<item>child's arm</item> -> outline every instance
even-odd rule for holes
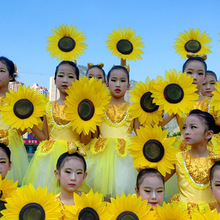
[[[92,133],[90,130],[88,135],[86,135],[82,132],[80,135],[80,141],[85,145],[86,145],[91,141],[92,137]]]
[[[170,175],[168,172],[164,178],[165,183],[167,181],[175,174],[176,170],[176,166],[175,165],[175,169],[171,170],[171,171]]]
[[[139,118],[135,118],[133,121],[133,127],[136,135],[136,130],[140,128],[140,123],[138,119]]]
[[[45,140],[49,140],[49,136],[48,127],[47,123],[46,116],[43,116],[43,126],[41,131],[35,124],[32,129],[31,129],[34,135],[41,141]]]
[[[163,121],[159,123],[159,126],[163,127],[171,121],[175,116],[175,114],[170,115],[167,113],[163,116],[162,120],[163,118]]]

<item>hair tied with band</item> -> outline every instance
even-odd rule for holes
[[[86,156],[86,151],[82,148],[78,147],[74,144],[72,144],[71,149],[69,146],[68,153],[71,154],[78,153],[80,155],[84,157]]]
[[[203,53],[198,55],[193,54],[195,53],[189,52],[187,54],[187,58],[198,57],[203,58],[201,59],[206,60],[207,59],[207,55]]]
[[[14,64],[14,73],[18,74],[16,73],[18,73],[16,64]]]
[[[93,63],[89,63],[88,62],[87,67],[90,68],[93,66],[98,66],[102,68],[104,67],[104,64],[103,63],[99,63],[95,65]]]

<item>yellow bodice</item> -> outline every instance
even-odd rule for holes
[[[49,140],[57,140],[74,141],[78,141],[80,140],[79,135],[74,131],[72,129],[70,125],[69,121],[66,120],[66,114],[64,110],[66,106],[64,105],[60,105],[55,101],[56,102],[48,103],[46,111],[47,113],[46,115],[47,119],[49,135]]]
[[[215,203],[215,199],[209,188],[210,183],[209,182],[209,173],[210,169],[214,163],[215,162],[211,159],[216,155],[212,152],[211,152],[205,157],[193,157],[188,151],[184,152],[179,152],[177,155],[177,161],[176,170],[178,185],[180,193],[180,200],[187,202],[194,203],[198,203],[202,201],[209,203]]]

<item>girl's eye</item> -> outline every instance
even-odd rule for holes
[[[191,128],[194,129],[198,127],[196,125],[192,125]]]
[[[6,163],[6,160],[0,160],[0,163]]]
[[[90,79],[93,77],[90,75],[87,77]]]
[[[1,68],[0,72],[6,72],[6,70],[2,69]]]
[[[98,77],[98,79],[102,79],[102,77]]]
[[[216,187],[220,187],[220,184],[215,184]]]
[[[71,170],[67,169],[66,171],[65,169],[65,173],[71,173]]]
[[[63,77],[63,74],[59,74],[56,76],[60,77]]]
[[[198,75],[204,75],[204,73],[203,72],[199,72]]]
[[[111,79],[112,82],[116,82],[116,80],[115,79]]]
[[[185,73],[189,74],[192,74],[192,71],[188,71]]]
[[[159,193],[161,193],[165,191],[162,189],[157,191]]]
[[[152,191],[149,189],[144,189],[144,191],[148,193]]]
[[[186,126],[183,126],[183,130],[187,129],[186,128]]]
[[[126,80],[121,80],[121,82],[126,82]]]
[[[83,174],[83,172],[82,171],[78,171],[77,174]]]
[[[69,78],[74,78],[74,76],[73,75],[69,75]]]

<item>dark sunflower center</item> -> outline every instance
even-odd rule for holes
[[[5,203],[7,202],[1,201],[0,202],[0,211],[4,210],[5,208],[6,210]],[[0,217],[1,219],[2,215],[0,212]]]
[[[17,101],[14,105],[13,109],[14,113],[18,118],[23,119],[29,118],[32,114],[34,110],[34,106],[33,106],[32,102],[27,99],[21,99]]]
[[[132,53],[133,49],[133,45],[132,44],[129,40],[123,39],[122,39],[118,41],[116,46],[118,51],[123,54],[127,55],[131,53]]]
[[[21,210],[19,214],[19,220],[45,220],[45,212],[42,206],[36,203],[30,203],[26,205],[25,205]]]
[[[201,46],[201,45],[199,41],[195,40],[190,40],[184,45],[186,46],[184,46],[186,51],[188,52],[197,53],[199,50],[200,52]]]
[[[160,107],[158,106],[154,103],[153,102],[153,98],[151,97],[152,93],[150,92],[145,92],[147,93],[143,94],[140,100],[140,104],[142,109],[146,112],[153,112],[155,111]]]
[[[1,190],[0,190],[0,197],[1,199],[3,195],[3,191]]]
[[[165,87],[164,92],[164,96],[166,100],[170,103],[178,103],[182,100],[184,96],[184,92],[182,88],[177,84],[173,84],[175,83],[171,84],[170,84]]]
[[[89,120],[93,117],[95,110],[94,104],[89,100],[87,99],[85,99],[81,101],[78,106],[78,113],[81,119],[85,121]]]
[[[65,36],[66,37],[63,37],[59,40],[58,45],[59,49],[64,52],[69,52],[71,51],[75,48],[76,44],[75,40],[73,38]]]
[[[152,140],[148,140],[144,145],[143,150],[143,154],[146,159],[151,162],[158,162],[163,158],[164,154],[164,149],[163,145],[158,141],[153,139]]]
[[[85,207],[87,208],[82,209],[79,214],[78,219],[79,220],[98,220],[100,219],[96,211],[90,207]]]
[[[116,220],[139,220],[139,219],[135,213],[128,211],[124,211],[126,212],[123,212],[118,216]]]

